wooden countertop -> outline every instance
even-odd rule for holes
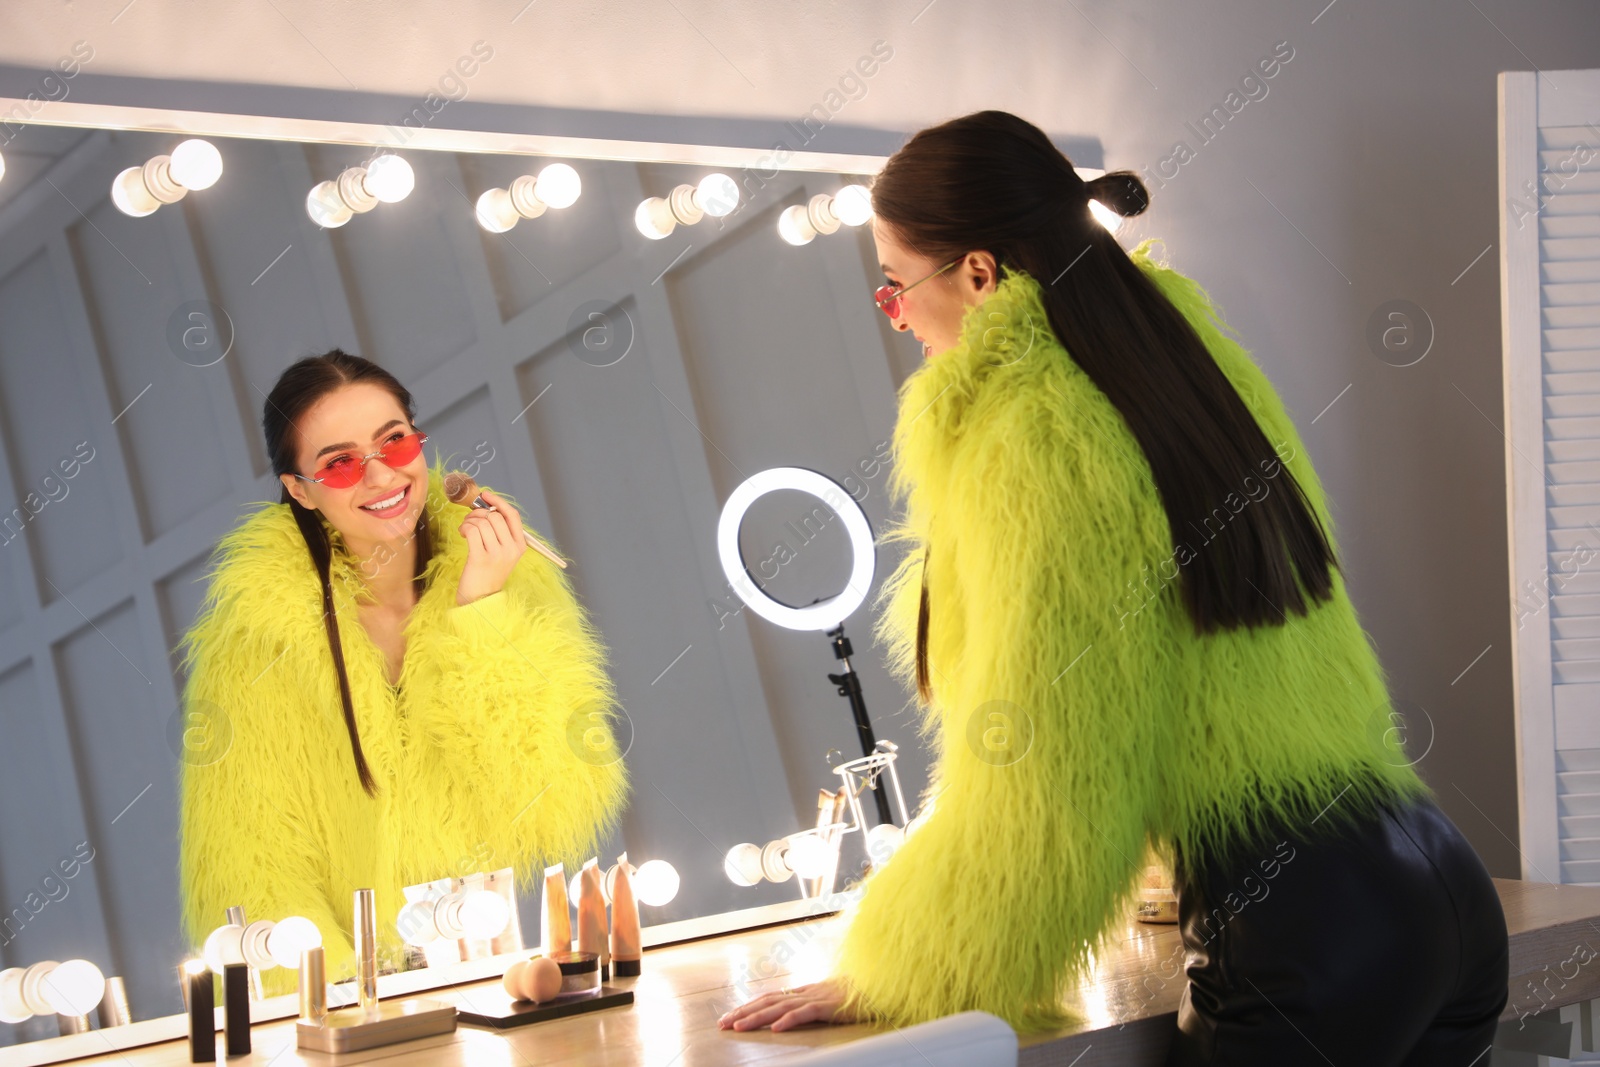
[[[726,1010],[759,993],[826,977],[827,951],[842,929],[837,916],[746,931],[647,951],[643,976],[610,983],[635,992],[635,1004],[497,1033],[463,1025],[453,1034],[341,1056],[296,1050],[293,1019],[260,1024],[253,1029],[253,1054],[224,1061],[229,1065],[264,1064],[329,1067],[381,1059],[393,1067],[549,1064],[637,1064],[643,1067],[720,1067],[763,1062],[798,1051],[854,1040],[880,1031],[863,1025],[815,1025],[788,1032],[717,1030],[716,1021]],[[1182,943],[1175,925],[1143,925],[1130,917],[1116,932],[1116,950],[1097,962],[1094,979],[1075,991],[1069,1001],[1087,1019],[1086,1025],[1024,1039],[1019,1062],[1027,1067],[1093,1067],[1097,1064],[1160,1064],[1164,1059],[1184,983]],[[1600,966],[1582,966],[1600,952],[1600,889],[1496,879],[1511,937],[1511,984],[1505,1019],[1600,997]],[[186,1042],[170,1042],[73,1062],[141,1067],[179,1067],[188,1063]],[[420,995],[467,1005],[498,993],[499,982],[490,980]]]

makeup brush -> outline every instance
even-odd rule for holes
[[[469,507],[492,510],[492,506],[484,500],[474,479],[460,471],[452,471],[445,474],[443,480],[443,491],[451,502]],[[565,561],[528,530],[524,528],[523,533],[527,545],[539,552],[564,570],[568,565]]]

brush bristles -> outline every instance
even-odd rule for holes
[[[451,502],[459,504],[467,504],[478,495],[478,488],[474,479],[459,471],[451,471],[444,476],[442,485],[444,493]]]

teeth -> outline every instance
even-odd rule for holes
[[[371,504],[360,506],[366,510],[382,510],[397,504],[404,495],[405,489],[403,488],[391,497]]]

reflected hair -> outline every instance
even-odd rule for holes
[[[1120,216],[1138,215],[1148,207],[1148,190],[1134,171],[1112,171],[1084,183],[1068,160],[1040,129],[1015,115],[989,109],[919,131],[889,159],[871,187],[874,215],[900,242],[933,262],[946,262],[974,250],[988,250],[1001,267],[1055,282],[1040,287],[1049,325],[1063,347],[1121,414],[1149,464],[1176,544],[1181,531],[1202,525],[1218,504],[1276,452],[1192,325],[1089,211],[1090,199]],[[1299,484],[1284,467],[1289,492],[1272,494],[1235,517],[1184,569],[1182,599],[1197,634],[1281,624],[1334,593],[1330,569],[1339,565],[1329,539]],[[931,701],[926,654],[929,619],[925,561],[916,648],[916,679],[920,699]]]
[[[414,429],[415,407],[412,396],[392,374],[374,362],[336,348],[320,355],[305,357],[290,365],[281,375],[264,403],[262,422],[268,456],[274,475],[297,474],[296,449],[299,419],[317,401],[342,386],[364,382],[380,386],[394,397]],[[328,531],[318,511],[301,506],[285,488],[279,502],[288,504],[321,582],[322,616],[337,679],[341,704],[359,782],[369,796],[376,795],[377,787],[362,748],[334,604],[331,580],[332,546]],[[424,589],[424,574],[433,552],[426,508],[422,509],[415,528],[416,556],[412,582],[419,598]]]

